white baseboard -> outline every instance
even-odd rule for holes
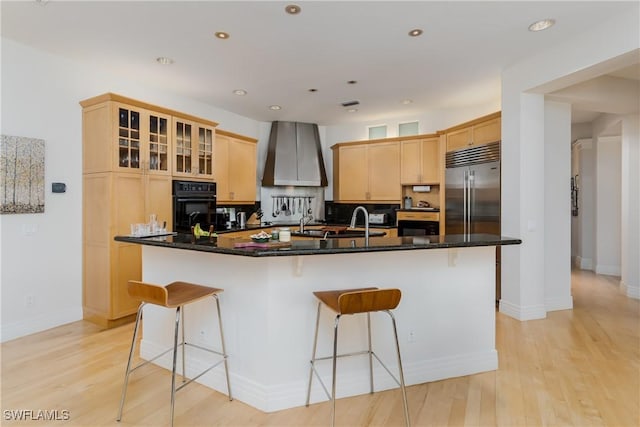
[[[271,412],[305,405],[308,382],[308,373],[303,374],[299,380],[268,386],[233,373],[233,355],[229,359],[232,397],[264,412]],[[412,364],[403,363],[403,367],[406,386],[494,370],[498,369],[498,357],[496,349],[488,352],[461,355],[455,357],[434,359]],[[337,392],[338,398],[369,393],[368,364],[364,361],[362,370],[345,372],[338,371],[339,386]],[[223,367],[221,366],[200,377],[197,381],[226,395],[227,391]],[[374,390],[380,391],[399,387],[380,365],[374,361]],[[187,354],[186,359],[187,376],[197,374],[208,366],[198,355]],[[140,351],[141,357],[148,359],[163,351],[161,347],[143,340]],[[326,401],[327,397],[316,378],[314,377],[311,396],[311,403]],[[172,363],[171,352],[153,362],[169,370]],[[325,385],[330,389],[330,362],[326,362],[327,374],[320,370]],[[397,378],[397,365],[388,360],[388,367]],[[181,366],[179,351],[177,366]]]
[[[552,311],[566,310],[573,309],[573,299],[571,294],[567,296],[550,298],[545,299],[545,307],[547,312]]]
[[[577,267],[582,270],[592,270],[593,268],[593,262],[591,258],[585,258],[578,256],[576,258],[576,267]]]
[[[630,298],[636,299],[640,299],[640,287],[638,286],[630,286],[626,285],[621,279],[620,284],[620,288],[623,293]]]
[[[595,271],[597,275],[598,274],[614,276],[620,276],[621,274],[621,269],[620,265],[606,265],[598,264],[600,265],[596,265]]]
[[[68,309],[52,313],[46,313],[35,316],[29,319],[0,325],[0,343],[49,329],[65,324],[77,321],[82,320],[83,316],[81,307],[78,308]]]
[[[530,306],[526,306],[526,307],[514,304],[503,299],[501,299],[499,303],[499,311],[509,316],[517,319],[523,321],[529,320],[542,319],[546,317],[546,307],[542,305]]]

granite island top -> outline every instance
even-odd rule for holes
[[[176,234],[174,235],[147,237],[115,236],[116,241],[188,250],[254,257],[334,254],[410,250],[419,250],[489,246],[517,245],[523,243],[520,239],[488,234],[388,237],[370,237],[368,246],[364,238],[320,239],[308,239],[294,240],[288,243],[276,242],[269,242],[265,244],[253,244],[247,239],[232,239],[221,236],[195,238],[190,234]]]

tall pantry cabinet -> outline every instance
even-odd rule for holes
[[[83,109],[83,318],[105,327],[112,327],[130,321],[135,315],[139,302],[130,298],[127,292],[127,282],[131,279],[141,279],[141,246],[115,241],[113,236],[131,234],[130,224],[149,222],[149,214],[156,214],[159,222],[167,221],[167,229],[172,230],[172,207],[171,190],[174,155],[173,148],[175,112],[117,95],[108,93],[80,102]]]

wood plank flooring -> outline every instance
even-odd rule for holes
[[[630,427],[640,425],[640,302],[626,297],[618,290],[618,279],[577,270],[573,275],[574,309],[549,313],[547,319],[522,322],[497,314],[497,344],[500,366],[498,371],[413,386],[407,389],[411,419],[414,426],[595,426]],[[132,328],[132,324],[104,332],[86,321],[67,325],[5,343],[0,347],[2,360],[2,425],[157,426],[168,424],[169,373],[153,365],[137,371],[129,389],[123,422],[115,421]],[[181,426],[324,426],[330,425],[330,405],[325,403],[266,414],[238,401],[229,402],[225,396],[198,384],[192,384],[177,395],[175,424]],[[399,426],[403,424],[402,406],[397,389],[379,393],[338,400],[337,405],[337,426]],[[69,410],[69,421],[30,421],[18,422],[8,419],[5,410]]]

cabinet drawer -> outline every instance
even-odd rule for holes
[[[439,221],[439,212],[414,212],[399,211],[397,214],[397,220],[399,221],[403,220],[426,221]]]

